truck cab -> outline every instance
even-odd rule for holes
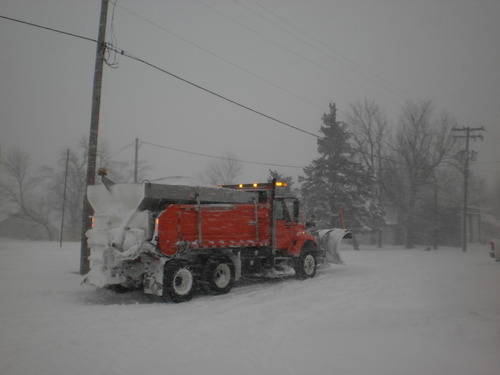
[[[289,251],[291,254],[295,253],[293,245],[297,240],[298,234],[305,231],[305,225],[299,222],[299,202],[297,198],[291,197],[284,197],[282,198],[275,198],[274,208],[275,212],[276,249]]]

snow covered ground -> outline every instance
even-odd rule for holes
[[[341,252],[346,264],[321,270],[315,279],[303,281],[293,279],[246,283],[224,296],[197,296],[190,302],[182,304],[162,303],[157,299],[137,292],[119,295],[80,284],[81,279],[78,274],[79,244],[69,244],[60,249],[53,243],[0,240],[0,375],[145,374],[343,374],[411,374],[500,375],[500,264],[489,258],[487,247],[476,245],[468,254],[452,248],[429,251],[389,248],[382,250],[371,249],[357,252],[349,250]]]

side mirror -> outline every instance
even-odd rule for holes
[[[305,225],[307,229],[308,228],[315,227],[316,225],[317,224],[313,221],[306,221]]]
[[[306,228],[308,228],[315,227],[316,225],[315,219],[316,219],[315,215],[312,215],[308,221],[307,219],[305,224]]]

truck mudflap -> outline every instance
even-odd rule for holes
[[[165,263],[171,258],[163,257],[153,257],[149,255],[145,254],[141,256],[141,260],[144,265],[144,270],[143,289],[145,293],[158,296],[163,296],[163,291],[164,269]]]
[[[344,237],[350,233],[348,230],[340,228],[335,228],[331,229],[324,229],[316,231],[315,236],[317,237],[320,248],[325,255],[326,262],[336,264],[344,264],[344,263],[339,254],[338,250],[341,242]]]

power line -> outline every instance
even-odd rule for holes
[[[471,160],[472,163],[477,164],[493,164],[500,163],[500,159],[499,161],[477,161]]]
[[[247,110],[277,123],[316,138],[320,138],[318,135],[272,116],[244,104],[194,82],[182,77],[144,59],[133,55],[106,42],[106,48],[130,59],[141,63],[170,76],[187,84],[219,98],[225,101]],[[58,29],[46,27],[38,24],[28,22],[21,20],[3,16],[0,15],[0,17],[5,19],[39,28],[48,30],[97,43],[97,40],[80,35],[66,32]]]
[[[111,159],[116,156],[120,153],[133,145],[135,143],[130,143],[121,147],[109,156],[109,159]]]
[[[214,155],[192,151],[187,150],[169,146],[161,145],[145,141],[142,141],[139,143],[149,145],[155,147],[169,150],[188,154],[198,156],[221,160],[226,160],[228,159],[243,163],[249,164],[253,164],[267,166],[279,167],[288,168],[303,169],[304,167],[293,165],[273,163],[269,163],[256,161],[245,160],[228,157]]]
[[[59,29],[49,27],[33,23],[19,19],[9,17],[0,15],[0,18],[27,25],[51,31],[65,35],[96,43],[98,43],[98,40],[96,39],[73,33],[64,31]]]
[[[390,86],[385,79],[378,77],[372,73],[371,75],[363,71],[358,63],[352,59],[343,55],[324,42],[311,36],[295,25],[294,23],[265,6],[257,0],[253,1],[268,14],[272,14],[278,21],[281,21],[281,25],[271,21],[256,10],[233,0],[238,5],[256,14],[261,18],[275,27],[279,28],[293,37],[297,38],[310,47],[318,51],[325,56],[329,57],[333,61],[337,63],[339,57],[343,60],[348,63],[351,68],[356,67],[355,70],[373,83],[378,84],[388,92],[399,97],[401,93],[405,94],[402,90],[396,89]],[[312,43],[311,41],[315,42],[316,44]],[[318,48],[320,45],[322,49]]]
[[[195,0],[213,12],[239,26],[254,33],[267,43],[271,44],[291,54],[304,60],[312,65],[316,68],[318,68],[327,73],[331,74],[332,70],[327,66],[296,51],[289,48],[284,44],[271,39],[266,35],[251,27],[241,22],[237,19],[222,12],[211,4],[207,3],[203,0]],[[245,9],[252,11],[274,26],[276,25],[260,15],[257,11],[244,5],[238,1],[234,3]],[[315,45],[301,38],[303,42],[307,44],[311,47],[319,50]],[[400,97],[393,88],[389,93],[398,98]],[[363,74],[369,81],[372,78],[358,69],[359,73]],[[320,53],[325,56],[332,58],[331,55],[320,50]],[[345,77],[351,82],[354,83],[353,79]],[[333,61],[337,63],[337,59],[333,56]],[[387,92],[391,88],[385,88]],[[368,86],[365,84],[361,83],[362,86]],[[283,31],[290,33],[287,29]]]
[[[210,4],[202,0],[195,0],[218,15],[223,18],[227,19],[233,23],[245,29],[250,31],[258,36],[263,40],[268,43],[273,45],[287,52],[288,53],[300,58],[315,66],[315,67],[327,72],[331,73],[331,70],[326,66],[306,56],[305,56],[294,50],[289,48],[283,44],[273,40],[268,37],[257,30],[245,24],[240,22],[234,17],[229,16]]]
[[[263,76],[256,73],[245,67],[233,62],[209,49],[169,29],[145,16],[121,4],[117,4],[116,6],[131,15],[143,21],[183,42],[192,46],[214,57],[219,60],[240,70],[264,82],[270,86],[287,93],[292,96],[308,105],[312,106],[317,109],[319,109],[319,107],[311,101],[282,86],[275,83]]]
[[[292,33],[285,27],[281,25],[273,23],[260,12],[240,2],[233,0],[233,3],[256,14],[261,18],[267,22],[287,33],[292,36]],[[305,38],[300,35],[295,34],[294,38],[297,39],[297,35],[300,38],[298,39],[315,50],[317,47]],[[261,4],[256,1],[256,3],[259,7],[263,8],[266,13],[270,13],[274,15],[279,21],[283,18],[274,12],[265,7]],[[321,50],[320,52],[324,54]]]
[[[316,138],[320,138],[318,135],[306,130],[279,119],[271,115],[266,114],[262,112],[223,95],[217,92],[180,76],[167,70],[144,59],[130,54],[124,50],[119,49],[109,45],[108,48],[112,49],[124,56],[141,63],[170,76],[187,84],[235,105],[282,125],[298,131],[312,136]]]

